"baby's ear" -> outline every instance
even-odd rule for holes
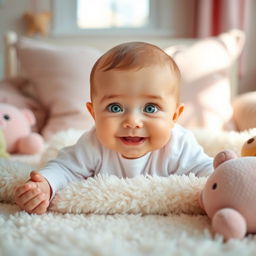
[[[177,107],[175,112],[173,116],[173,121],[176,122],[182,113],[184,109],[184,104],[182,104]]]
[[[94,120],[95,118],[95,116],[92,103],[91,102],[87,102],[86,105],[87,109],[93,118]]]

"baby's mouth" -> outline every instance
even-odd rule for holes
[[[120,137],[121,141],[127,145],[137,145],[143,143],[146,139],[146,137],[141,137],[133,136],[135,137],[131,136],[128,136],[124,137]]]

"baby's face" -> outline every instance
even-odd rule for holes
[[[108,148],[120,153],[124,158],[139,158],[147,153],[162,147],[167,143],[171,135],[171,130],[180,113],[182,112],[183,106],[177,106],[177,101],[173,89],[175,81],[169,67],[161,66],[150,66],[145,68],[137,70],[110,70],[106,72],[98,71],[95,77],[95,91],[92,103],[88,103],[87,106],[95,121],[97,137],[102,144]]]

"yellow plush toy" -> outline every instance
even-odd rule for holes
[[[255,136],[251,138],[244,143],[241,150],[241,156],[256,156],[256,136]]]
[[[30,12],[28,12],[24,14],[23,17],[26,23],[26,35],[29,36],[33,36],[33,35],[38,33],[42,35],[47,35],[48,33],[49,24],[51,16],[52,15],[48,12],[40,12],[36,13]]]

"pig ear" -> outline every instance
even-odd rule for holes
[[[21,110],[28,122],[31,126],[35,124],[36,120],[34,115],[33,112],[28,109],[23,109]]]
[[[231,159],[237,158],[237,157],[236,153],[230,150],[225,150],[220,152],[215,156],[213,164],[215,169],[216,168],[221,164],[226,161],[227,161]]]

